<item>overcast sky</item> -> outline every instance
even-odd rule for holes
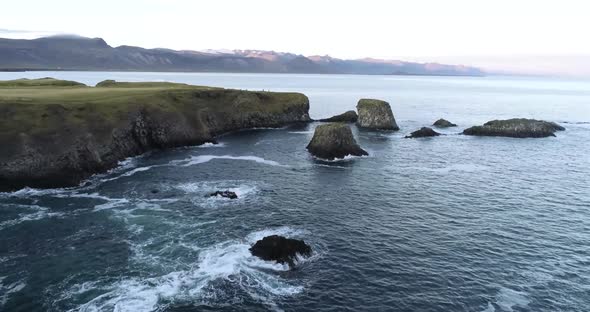
[[[290,1],[268,0],[114,0],[91,1],[70,0],[31,0],[3,2],[0,11],[0,37],[29,38],[56,33],[69,33],[92,37],[101,37],[114,46],[126,44],[149,48],[160,47],[197,50],[208,49],[254,49],[284,51],[308,55],[330,55],[342,58],[358,58],[367,57],[421,61],[437,61],[481,66],[501,70],[525,70],[529,72],[551,72],[569,74],[590,74],[590,41],[587,34],[590,29],[590,0],[505,0],[483,1],[472,0],[354,1],[304,0]]]

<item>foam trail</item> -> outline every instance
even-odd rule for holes
[[[242,289],[254,298],[272,306],[274,297],[289,296],[299,293],[303,290],[303,286],[291,285],[272,272],[278,272],[288,270],[288,266],[265,261],[251,255],[249,249],[253,241],[268,235],[277,234],[294,235],[302,232],[285,227],[277,229],[269,229],[252,233],[243,240],[231,240],[201,249],[195,246],[194,250],[201,250],[198,257],[198,266],[188,265],[188,269],[170,272],[160,276],[144,278],[130,278],[102,288],[108,291],[79,307],[75,311],[154,311],[162,308],[160,304],[162,300],[193,301],[203,299],[219,298],[223,302],[223,289],[209,287],[211,282],[221,280]],[[85,287],[81,285],[75,285],[61,298],[68,298]],[[139,260],[145,260],[145,255],[141,254]]]
[[[287,167],[275,161],[265,159],[260,157],[254,156],[238,156],[224,155],[220,156],[216,155],[200,155],[198,156],[193,156],[187,159],[181,160],[176,160],[171,162],[170,164],[174,164],[186,167],[199,164],[206,163],[215,159],[241,160],[252,161],[258,163],[265,164],[273,166]]]

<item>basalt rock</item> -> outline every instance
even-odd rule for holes
[[[324,122],[338,122],[349,123],[353,123],[357,122],[358,118],[358,116],[356,112],[351,110],[339,115],[334,116],[329,118],[319,120],[319,121]]]
[[[456,127],[457,125],[447,120],[443,119],[439,119],[433,123],[433,126],[440,127],[438,128]]]
[[[287,264],[291,267],[294,267],[295,261],[298,255],[304,257],[309,257],[312,251],[310,246],[308,245],[302,240],[291,239],[276,235],[264,237],[262,240],[257,241],[249,250],[255,256],[267,261],[275,261],[282,264]]]
[[[232,199],[237,199],[238,197],[236,193],[231,191],[227,191],[217,191],[213,193],[210,194],[209,197],[220,197]]]
[[[298,93],[256,92],[165,83],[121,83],[110,81],[97,87],[75,86],[63,87],[56,83],[42,88],[22,86],[0,87],[0,168],[0,191],[9,191],[25,187],[46,188],[78,186],[80,182],[94,174],[106,171],[118,165],[121,160],[153,150],[191,145],[197,145],[212,141],[218,135],[232,131],[257,127],[280,127],[292,123],[310,121],[308,97]]]
[[[367,155],[369,154],[358,145],[349,126],[341,123],[329,123],[316,127],[313,137],[307,147],[308,151],[313,155],[319,158],[330,160],[338,158],[343,158],[348,155],[359,156]]]
[[[520,138],[537,138],[555,136],[554,132],[566,130],[565,128],[553,122],[532,119],[514,118],[516,119],[500,120],[496,120],[490,121],[481,126],[475,126],[464,130],[463,134],[467,135],[482,136],[496,136]]]
[[[404,137],[407,138],[415,138],[432,137],[442,135],[431,128],[427,127],[422,127],[422,128],[418,130],[413,132],[408,136]]]
[[[381,100],[371,99],[362,99],[357,103],[358,118],[357,125],[362,128],[377,130],[399,130],[389,103]]]

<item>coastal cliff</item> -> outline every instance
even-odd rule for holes
[[[93,87],[48,78],[36,80],[21,80],[0,82],[0,146],[0,192],[27,187],[45,188],[74,186],[94,174],[113,168],[123,159],[157,149],[200,144],[214,140],[215,136],[230,131],[256,127],[278,127],[291,123],[309,121],[309,101],[305,95],[297,93],[258,92],[202,87],[171,83],[120,83],[108,80]]]

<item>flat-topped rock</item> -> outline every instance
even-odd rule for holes
[[[433,123],[433,127],[434,126],[441,128],[454,127],[458,126],[455,124],[450,122],[450,121],[440,118],[442,119],[439,119]]]
[[[324,119],[320,119],[319,121],[324,122],[336,122],[353,123],[357,121],[358,120],[358,116],[356,112],[351,110],[344,113],[328,118]]]
[[[341,123],[329,123],[316,127],[313,137],[306,149],[313,155],[319,158],[330,160],[338,158],[343,158],[348,155],[359,156],[368,155],[368,153],[360,147],[357,143],[349,126]]]
[[[357,103],[358,118],[357,125],[362,128],[380,130],[399,130],[389,103],[381,100],[373,99],[362,99]]]
[[[554,132],[566,130],[565,128],[553,122],[539,120],[519,118],[513,118],[515,119],[499,120],[495,120],[487,122],[481,126],[475,126],[464,130],[463,134],[467,135],[482,136],[498,136],[520,138],[537,138],[555,136]]]
[[[422,127],[422,128],[413,132],[408,136],[404,137],[407,138],[416,138],[431,137],[440,136],[441,134],[435,131],[431,128],[427,127]]]

